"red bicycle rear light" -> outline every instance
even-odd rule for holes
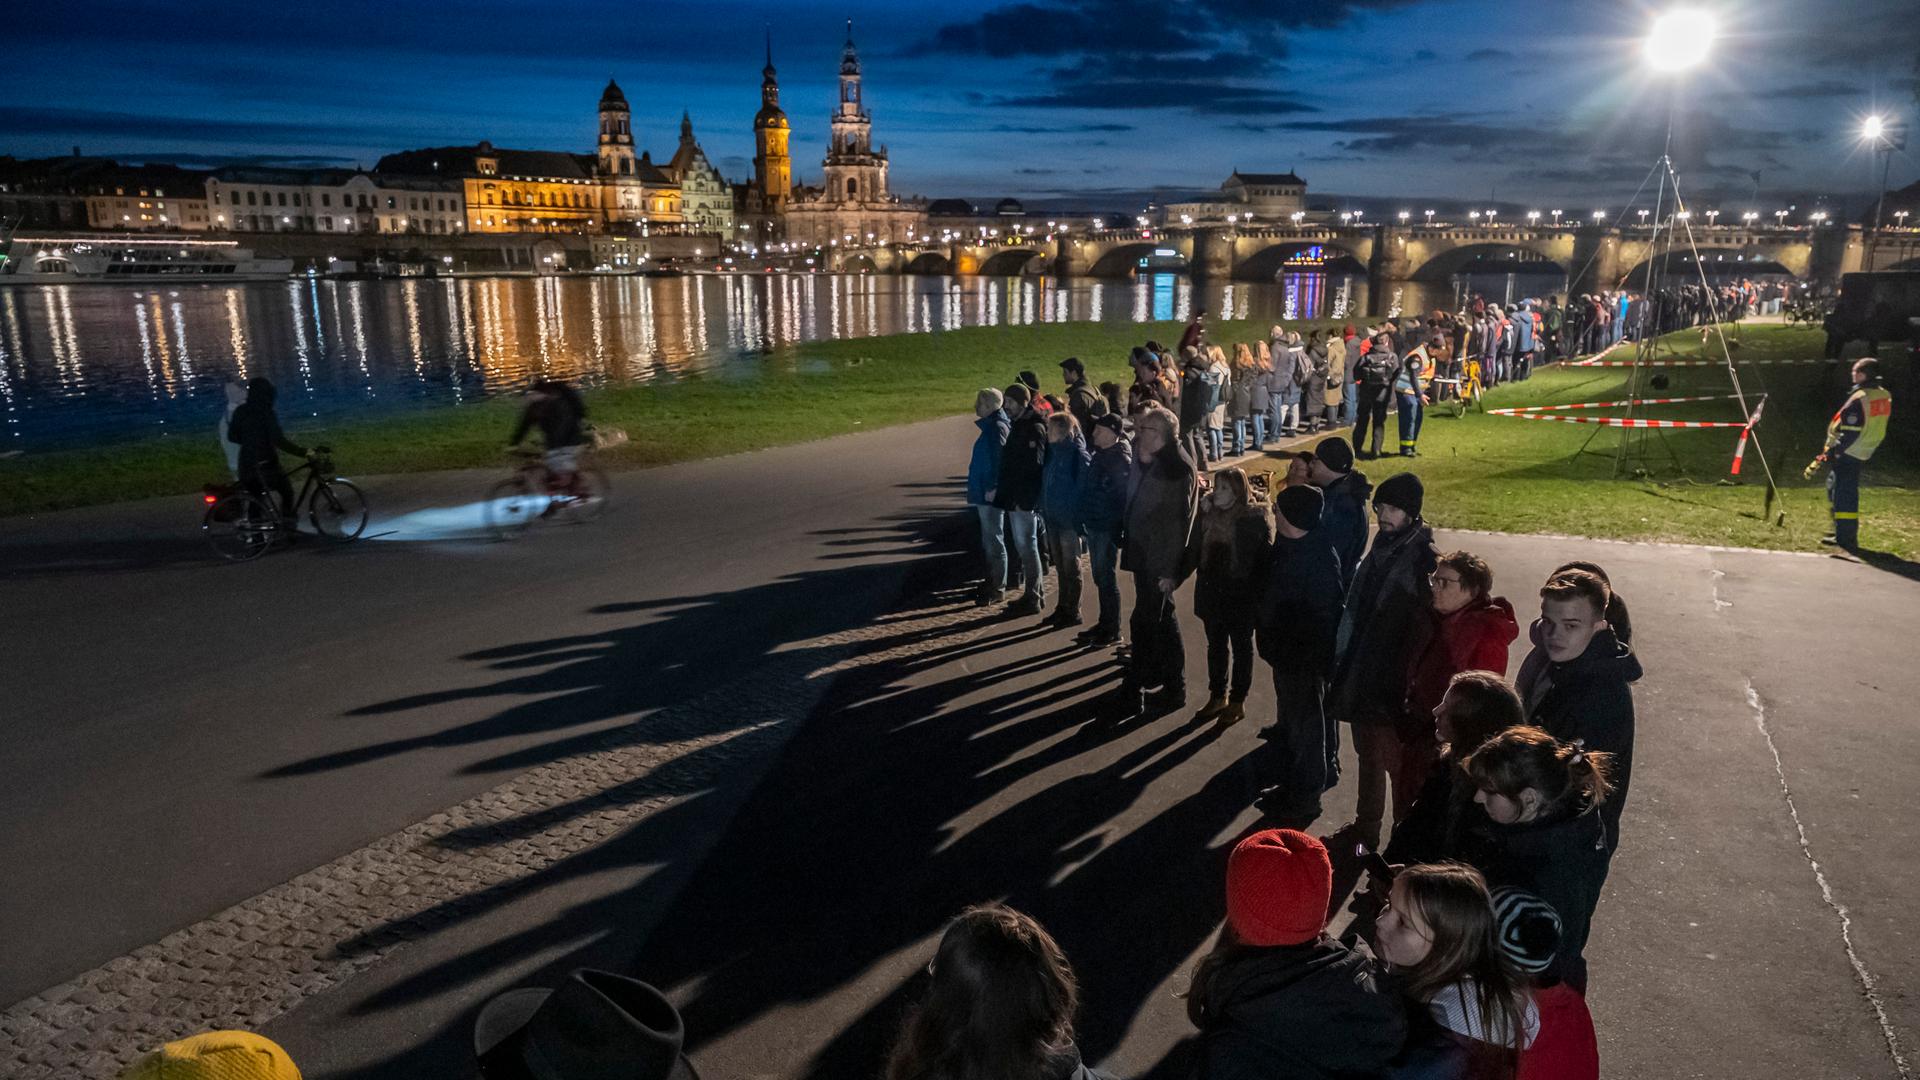
[[[206,494],[202,496],[205,503],[210,504],[217,502],[217,496],[210,494]]]

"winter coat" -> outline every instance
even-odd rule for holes
[[[1321,343],[1307,353],[1308,371],[1308,378],[1302,389],[1302,402],[1309,412],[1315,411],[1325,403],[1325,394],[1330,366],[1330,359],[1325,344]]]
[[[1598,631],[1581,656],[1565,662],[1547,662],[1523,697],[1529,723],[1542,728],[1563,742],[1582,738],[1587,749],[1613,754],[1611,777],[1613,792],[1601,809],[1606,827],[1609,853],[1617,847],[1619,822],[1628,795],[1635,736],[1635,714],[1631,685],[1643,675],[1643,668],[1629,646],[1620,642],[1609,628]],[[1546,650],[1535,647],[1544,659]]]
[[[1049,520],[1071,528],[1076,507],[1078,488],[1089,460],[1087,447],[1078,433],[1065,440],[1048,443],[1042,474],[1042,488],[1040,508]]]
[[[1410,647],[1416,622],[1431,606],[1431,588],[1427,578],[1436,562],[1430,526],[1417,519],[1398,533],[1379,536],[1363,561],[1347,594],[1340,630],[1340,658],[1329,696],[1328,712],[1335,717],[1362,724],[1399,724],[1403,721]]]
[[[1189,1014],[1199,1031],[1193,1080],[1339,1080],[1382,1076],[1406,1037],[1406,1014],[1397,995],[1366,952],[1323,937],[1301,945],[1240,949],[1205,972],[1187,1001]]]
[[[1350,589],[1367,546],[1369,531],[1369,502],[1372,486],[1364,474],[1357,471],[1351,471],[1323,488],[1324,501],[1322,521],[1318,531],[1325,534],[1339,556],[1340,574],[1343,591]]]
[[[1130,442],[1123,438],[1111,447],[1094,451],[1080,479],[1075,500],[1074,521],[1077,526],[1088,532],[1118,533],[1125,519],[1132,468],[1132,450]]]
[[[1529,307],[1523,306],[1515,318],[1516,328],[1516,347],[1519,354],[1531,351],[1535,346],[1535,328],[1533,314]]]
[[[1204,501],[1189,544],[1188,563],[1195,569],[1194,612],[1203,622],[1218,621],[1253,626],[1275,534],[1273,518],[1263,504],[1245,504],[1222,512],[1209,502]]]
[[[1043,471],[1047,447],[1044,421],[1038,413],[1029,410],[1011,423],[1008,436],[1001,454],[997,489],[993,499],[993,506],[1012,511],[1031,511],[1037,509],[1041,493]]]
[[[1337,406],[1343,403],[1344,385],[1347,375],[1347,349],[1342,339],[1334,338],[1328,341],[1328,365],[1323,394],[1323,403],[1328,406]]]
[[[1411,662],[1407,676],[1406,714],[1410,725],[1430,736],[1433,729],[1432,715],[1453,675],[1463,671],[1484,670],[1505,676],[1510,648],[1519,631],[1511,604],[1503,597],[1483,598],[1445,617],[1429,608],[1425,618],[1414,620],[1415,635],[1410,647]]]
[[[1437,758],[1404,817],[1397,817],[1382,855],[1392,864],[1436,863],[1456,858],[1461,848],[1463,831],[1485,816],[1474,803],[1477,786],[1460,766],[1461,759],[1475,748],[1453,747],[1448,755]]]
[[[1499,824],[1483,813],[1462,831],[1456,857],[1481,871],[1490,889],[1515,888],[1535,894],[1554,908],[1562,923],[1561,941],[1548,975],[1585,986],[1584,949],[1610,861],[1611,839],[1600,809],[1581,803],[1549,818],[1520,824]]]
[[[1290,669],[1324,679],[1332,673],[1343,595],[1338,556],[1323,525],[1296,539],[1276,535],[1271,546],[1258,615],[1260,653],[1271,663],[1284,658]]]
[[[1177,584],[1183,579],[1187,548],[1197,512],[1198,487],[1196,466],[1176,445],[1165,448],[1153,463],[1138,468],[1126,515],[1122,567],[1152,579],[1169,578]]]
[[[1356,371],[1356,381],[1363,397],[1374,398],[1388,395],[1401,370],[1401,361],[1394,352],[1376,347],[1366,353]]]
[[[967,479],[967,500],[970,505],[986,505],[988,501],[986,493],[997,488],[1002,450],[1007,441],[1011,425],[1004,411],[997,410],[987,416],[977,419],[975,423],[980,432],[973,444]]]
[[[1107,402],[1083,376],[1069,388],[1067,394],[1068,410],[1080,424],[1082,437],[1091,438],[1093,419],[1107,412]]]
[[[1390,1080],[1509,1080],[1513,1051],[1503,1048],[1514,1040],[1514,1032],[1488,1033],[1478,1015],[1473,979],[1465,977],[1438,990],[1429,1002],[1408,1001],[1410,1015],[1406,1044],[1389,1071]],[[1538,1036],[1539,1014],[1529,992],[1524,999],[1524,1029],[1517,1040],[1524,1046]]]
[[[1534,1000],[1540,1016],[1540,1030],[1533,1043],[1522,1053],[1516,1080],[1599,1080],[1600,1075],[1596,1033],[1592,1016],[1582,995],[1570,986],[1562,983],[1534,990]]]
[[[1215,364],[1207,369],[1209,390],[1209,397],[1212,403],[1207,419],[1207,426],[1218,429],[1223,427],[1226,417],[1232,379],[1230,370],[1224,364]]]
[[[1251,409],[1253,414],[1258,415],[1268,413],[1272,400],[1272,372],[1266,369],[1257,369],[1250,383],[1251,393]]]
[[[1259,373],[1250,369],[1238,372],[1232,380],[1227,403],[1227,419],[1236,421],[1248,419],[1253,414],[1253,388]]]
[[[1272,348],[1273,366],[1273,376],[1270,384],[1275,399],[1284,405],[1298,404],[1300,398],[1300,388],[1304,375],[1302,367],[1304,356],[1302,350],[1276,339]]]
[[[1180,394],[1177,413],[1180,424],[1180,434],[1182,438],[1189,437],[1203,427],[1213,406],[1211,395],[1212,390],[1206,369],[1196,365],[1188,367],[1180,380]]]

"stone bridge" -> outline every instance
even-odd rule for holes
[[[1374,297],[1384,299],[1396,282],[1446,282],[1455,274],[1500,264],[1565,274],[1574,293],[1617,287],[1636,279],[1656,253],[1654,229],[1636,226],[1594,225],[1551,227],[1507,226],[1467,227],[1383,224],[1362,226],[1199,227],[1146,232],[1128,230],[979,242],[927,243],[829,251],[828,266],[843,271],[976,275],[1050,274],[1062,277],[1129,277],[1146,257],[1172,269],[1182,265],[1197,278],[1271,283],[1285,271],[1317,269],[1368,274]],[[1860,227],[1782,228],[1696,225],[1692,235],[1702,261],[1731,272],[1781,272],[1837,287],[1841,274],[1862,270],[1863,238]],[[1677,237],[1674,269],[1691,273],[1692,250]]]

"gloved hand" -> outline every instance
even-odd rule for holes
[[[1803,473],[1803,478],[1810,480],[1814,478],[1820,470],[1822,466],[1826,464],[1828,459],[1825,454],[1818,456],[1808,464]]]

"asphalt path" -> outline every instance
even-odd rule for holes
[[[964,599],[970,557],[957,548],[958,474],[972,430],[964,418],[616,477],[620,498],[603,521],[506,545],[447,538],[491,473],[382,480],[371,485],[390,537],[336,549],[309,544],[244,567],[211,566],[178,499],[0,523],[0,599],[8,616],[8,754],[0,764],[2,1001],[11,1001],[120,955],[699,691],[745,679],[785,647],[854,627],[881,628],[875,662],[843,674],[778,756],[712,799],[679,802],[562,878],[463,916],[269,1025],[311,1076],[460,1075],[471,1013],[490,992],[584,963],[630,971],[666,987],[685,1011],[694,1057],[709,1077],[873,1076],[945,919],[966,903],[1005,898],[1052,926],[1082,975],[1086,1053],[1125,1075],[1172,1074],[1187,1027],[1176,993],[1219,923],[1224,852],[1254,821],[1246,799],[1261,777],[1255,726],[1273,700],[1261,669],[1246,724],[1221,732],[1179,714],[1117,728],[1091,722],[1090,700],[1115,677],[1111,659],[1027,624],[982,620]],[[1908,922],[1919,838],[1912,797],[1920,674],[1907,659],[1920,583],[1887,569],[1820,557],[1452,533],[1442,540],[1483,553],[1519,609],[1549,568],[1572,557],[1601,562],[1629,600],[1645,665],[1634,800],[1589,946],[1606,1075],[1896,1077],[1920,1040],[1919,958]],[[1201,637],[1188,619],[1189,681],[1203,685]],[[1350,784],[1330,797],[1328,827],[1349,810]]]

